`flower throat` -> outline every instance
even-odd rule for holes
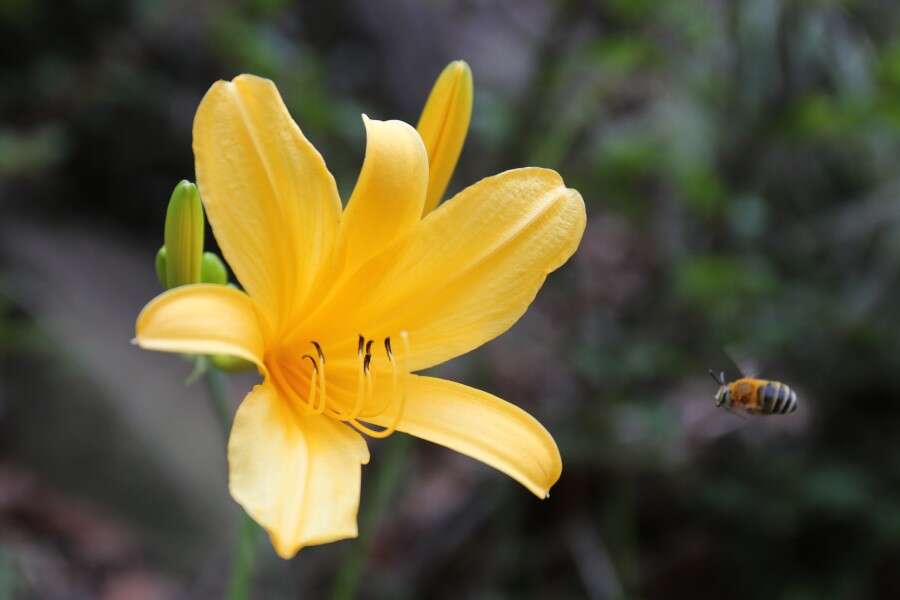
[[[272,377],[285,392],[291,401],[291,406],[299,412],[299,416],[324,415],[347,423],[359,432],[375,438],[386,438],[395,431],[403,415],[406,403],[406,377],[408,373],[406,358],[409,353],[408,333],[404,331],[399,334],[401,345],[399,357],[395,355],[390,336],[383,339],[384,356],[389,366],[391,391],[386,401],[372,411],[374,415],[384,414],[396,401],[396,410],[392,419],[383,429],[373,429],[360,420],[363,409],[371,406],[376,384],[376,371],[373,367],[373,353],[375,341],[360,334],[358,338],[356,361],[356,390],[353,403],[349,410],[345,410],[335,402],[330,402],[326,382],[326,356],[320,343],[314,340],[309,342],[315,351],[315,357],[310,353],[301,355],[301,360],[310,364],[309,384],[305,398],[282,371],[278,361],[267,361]]]

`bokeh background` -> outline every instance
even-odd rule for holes
[[[468,60],[476,79],[473,123],[451,192],[508,167],[536,164],[557,169],[587,200],[589,223],[580,251],[546,285],[531,310],[510,332],[438,372],[512,400],[534,414],[554,433],[564,458],[564,472],[550,499],[541,503],[507,477],[451,452],[397,435],[373,446],[373,460],[364,472],[360,539],[304,550],[291,562],[280,561],[261,537],[254,572],[255,598],[584,598],[803,599],[900,597],[900,40],[900,4],[887,0],[699,0],[512,1],[157,2],[149,0],[0,1],[0,598],[218,598],[227,582],[239,513],[227,494],[224,440],[201,383],[185,385],[192,366],[178,357],[142,352],[130,345],[136,313],[159,289],[153,267],[168,197],[178,179],[193,179],[191,120],[201,96],[213,81],[248,71],[275,79],[294,117],[324,155],[346,199],[361,163],[365,138],[359,114],[416,121],[432,82],[448,60]],[[756,358],[765,376],[786,381],[799,390],[802,409],[791,417],[743,420],[713,407],[709,368],[733,370],[722,350],[730,346]],[[229,379],[235,405],[253,377]]]

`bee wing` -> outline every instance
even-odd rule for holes
[[[753,357],[749,351],[736,343],[732,343],[725,346],[723,350],[725,354],[742,377],[756,377],[760,371],[758,362]]]

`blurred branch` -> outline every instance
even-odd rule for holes
[[[497,154],[505,164],[499,166],[519,165],[528,162],[529,156],[535,146],[537,137],[543,135],[546,122],[543,116],[547,114],[549,101],[554,89],[554,82],[559,71],[558,65],[562,59],[571,30],[576,21],[584,16],[578,12],[579,3],[572,0],[565,0],[560,2],[552,25],[535,51],[537,59],[530,85],[521,93],[522,103],[515,112],[517,119],[504,146]]]
[[[333,600],[348,600],[356,598],[362,577],[365,573],[367,559],[380,523],[392,501],[405,472],[410,436],[393,436],[386,442],[387,454],[379,468],[373,497],[368,503],[360,521],[360,536],[347,555],[336,576],[332,596]]]
[[[227,379],[224,373],[209,365],[206,365],[206,383],[211,405],[216,417],[220,421],[226,441],[230,431],[232,418],[228,400],[227,389]],[[206,357],[202,357],[199,360],[207,361]]]
[[[582,514],[572,520],[566,529],[565,539],[583,584],[591,600],[606,600],[624,598],[623,588],[612,563],[605,545],[598,534],[594,530],[591,520],[587,516]]]

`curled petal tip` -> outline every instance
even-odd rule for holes
[[[461,59],[456,60],[451,62],[448,66],[453,68],[460,76],[465,77],[472,78],[471,71],[470,67],[466,61]]]

